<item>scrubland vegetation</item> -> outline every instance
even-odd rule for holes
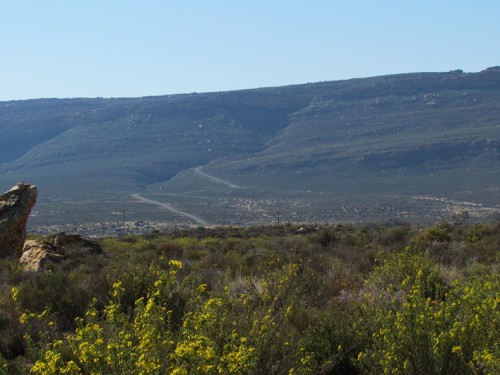
[[[422,229],[399,226],[281,226],[185,230],[164,234],[101,239],[106,255],[73,257],[40,273],[24,273],[16,261],[1,260],[0,333],[1,373],[22,374],[446,374],[500,374],[500,275],[499,271],[500,227],[498,223],[465,226],[444,224]]]

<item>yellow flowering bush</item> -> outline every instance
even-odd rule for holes
[[[220,228],[212,238],[208,229],[193,229],[192,234],[180,230],[174,235],[131,236],[103,241],[113,262],[80,259],[54,266],[54,275],[16,274],[1,277],[9,286],[0,292],[0,333],[7,337],[15,331],[18,340],[0,341],[0,373],[25,374],[195,374],[471,374],[500,374],[499,322],[500,258],[497,245],[500,238],[500,224],[467,230],[448,225],[420,232],[404,227],[403,236],[388,237],[388,228],[341,226],[322,231],[312,226],[294,233],[293,228],[266,228],[273,236],[262,235],[258,228],[230,230],[243,235],[236,239]],[[44,287],[63,281],[78,279],[83,272],[89,281],[97,268],[104,287],[87,300],[81,312],[71,310],[68,297],[62,305],[55,292]],[[157,252],[161,244],[181,246],[180,252]],[[35,303],[29,303],[31,296],[43,296]],[[414,239],[407,248],[402,248],[412,234]],[[294,234],[273,237],[276,232]],[[381,240],[391,244],[389,248],[381,246]],[[64,307],[65,314],[59,314],[58,307]],[[381,260],[372,264],[376,253]],[[70,269],[71,277],[64,275]]]
[[[84,319],[77,319],[78,327],[73,335],[67,337],[66,342],[71,352],[67,357],[72,359],[63,360],[60,342],[51,345],[42,358],[38,360],[30,371],[36,374],[54,374],[59,373],[55,369],[67,368],[74,372],[76,367],[81,373],[92,374],[162,374],[168,364],[168,354],[174,347],[170,332],[169,321],[168,298],[176,286],[176,271],[181,265],[173,260],[171,266],[167,271],[155,270],[156,280],[146,299],[141,298],[137,301],[132,320],[124,310],[120,302],[125,292],[121,282],[115,282],[110,292],[110,298],[101,317],[94,304],[89,308]]]
[[[75,333],[65,338],[65,342],[59,340],[52,343],[45,348],[42,355],[30,369],[33,374],[74,374],[78,373],[93,374],[201,374],[253,374],[255,348],[248,344],[247,338],[238,334],[235,330],[229,331],[237,323],[228,319],[228,313],[232,305],[230,298],[210,298],[205,301],[201,298],[205,293],[205,285],[198,287],[198,295],[191,302],[193,310],[185,314],[180,332],[174,334],[170,321],[171,312],[169,305],[173,292],[177,286],[176,272],[183,266],[179,261],[171,261],[167,271],[156,270],[156,280],[145,298],[141,298],[136,301],[132,319],[123,309],[120,303],[124,290],[121,282],[114,283],[110,293],[110,299],[101,316],[94,304],[89,308],[84,319],[78,319]]]
[[[210,298],[203,303],[199,298],[194,302],[201,304],[198,310],[187,313],[182,326],[179,341],[174,351],[171,355],[171,361],[176,364],[172,374],[252,374],[254,366],[254,356],[255,348],[249,344],[247,338],[238,334],[232,327],[238,326],[238,322],[230,320],[229,315],[233,304],[226,292],[221,298]],[[198,292],[204,293],[203,286]]]
[[[54,351],[49,349],[45,352],[42,360],[36,362],[30,370],[31,373],[38,374],[63,374],[74,375],[81,374],[80,368],[76,364],[74,361],[63,361],[61,353]]]
[[[493,374],[498,372],[500,354],[498,338],[500,316],[498,291],[500,290],[500,277],[496,274],[491,274],[477,293],[474,284],[464,286],[458,281],[454,282],[443,295],[428,292],[440,289],[432,285],[432,280],[438,280],[428,269],[421,267],[430,263],[425,254],[418,255],[413,254],[411,259],[398,259],[400,263],[412,263],[414,267],[405,268],[408,273],[400,282],[399,288],[393,283],[375,293],[371,290],[365,293],[361,307],[363,312],[361,321],[357,323],[356,328],[369,344],[366,349],[358,354],[357,360],[367,373],[398,374]],[[396,261],[393,257],[375,271],[376,275],[391,268],[387,263]],[[408,252],[401,252],[399,257],[408,257]]]

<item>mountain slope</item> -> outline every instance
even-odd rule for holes
[[[338,173],[362,180],[370,173],[383,174],[387,180],[387,188],[394,182],[387,176],[404,174],[408,177],[417,176],[455,169],[465,182],[468,169],[473,169],[475,174],[481,172],[485,176],[495,176],[499,165],[500,101],[500,90],[465,90],[461,89],[393,96],[380,96],[358,100],[324,100],[290,115],[288,127],[273,140],[273,144],[265,150],[245,160],[232,161],[214,164],[211,170],[216,174],[230,175],[275,174],[282,178],[295,176],[299,187],[304,180],[300,175],[304,173],[310,175],[306,180],[312,189],[323,181],[328,181],[328,174]],[[485,182],[474,178],[479,187]],[[457,190],[465,187],[455,182]],[[423,180],[421,186],[425,189],[427,184]]]
[[[489,207],[491,213],[498,209],[500,125],[500,68],[496,67],[477,73],[419,73],[240,91],[138,98],[100,99],[46,99],[0,103],[0,188],[5,190],[20,179],[39,185],[41,199],[36,224],[109,220],[110,212],[127,206],[140,218],[179,220],[163,212],[146,210],[136,202],[130,202],[130,195],[140,191],[176,205],[182,212],[192,212],[217,224],[257,222],[271,216],[274,211],[294,206],[293,220],[332,220],[327,208],[373,204],[396,205],[396,201],[406,203],[418,195],[430,194],[451,199],[467,199]],[[423,208],[412,216],[433,215],[433,209]],[[397,212],[413,210],[406,206]]]
[[[251,153],[262,150],[265,142],[279,129],[285,127],[287,114],[303,105],[303,100],[292,99],[290,104],[285,97],[282,104],[273,97],[267,98],[265,93],[243,93],[234,98],[232,93],[210,95],[197,95],[105,101],[101,106],[86,108],[77,107],[68,113],[65,101],[49,100],[53,117],[48,119],[39,119],[36,112],[25,111],[18,116],[16,110],[4,105],[4,119],[0,125],[10,134],[16,132],[4,144],[22,144],[21,155],[6,147],[3,159],[9,161],[1,166],[0,170],[6,178],[11,175],[10,180],[24,176],[42,183],[50,195],[67,192],[69,183],[74,194],[80,194],[78,186],[82,184],[88,188],[107,181],[114,185],[112,189],[146,185],[161,180],[168,179],[182,170],[207,163],[223,156]],[[33,131],[39,138],[30,137]]]

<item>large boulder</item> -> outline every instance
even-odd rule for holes
[[[0,195],[0,257],[5,257],[12,256],[21,257],[23,247],[26,237],[26,224],[32,209],[36,202],[37,194],[36,186],[20,182],[10,190]]]
[[[103,253],[103,250],[99,243],[91,239],[85,238],[77,234],[67,234],[61,231],[56,237],[54,241],[54,246],[64,248],[64,253],[68,256],[87,254],[99,254]]]
[[[39,271],[43,269],[47,263],[59,262],[65,258],[64,249],[52,245],[46,242],[35,240],[27,240],[24,245],[23,252],[20,259],[20,263],[22,264],[25,271]]]
[[[95,241],[84,238],[77,234],[65,234],[64,232],[58,234],[55,239],[53,244],[45,241],[37,240],[27,240],[24,245],[23,252],[20,261],[25,271],[42,271],[48,264],[57,263],[63,260],[71,257],[80,255],[99,254],[103,253],[101,246]]]

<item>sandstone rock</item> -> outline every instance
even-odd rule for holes
[[[43,270],[46,264],[53,262],[57,263],[72,256],[90,254],[99,254],[103,253],[101,246],[96,242],[92,240],[84,238],[77,234],[65,234],[64,232],[58,234],[55,239],[53,244],[44,241],[36,240],[26,240],[20,261],[25,271],[39,271]]]
[[[25,271],[41,271],[47,263],[55,262],[59,262],[65,258],[62,248],[58,248],[46,242],[35,240],[27,240],[24,245],[23,252],[20,261]]]
[[[21,182],[5,193],[0,195],[0,257],[15,256],[20,257],[26,237],[26,224],[31,210],[35,204],[37,196],[37,190],[35,186]]]

